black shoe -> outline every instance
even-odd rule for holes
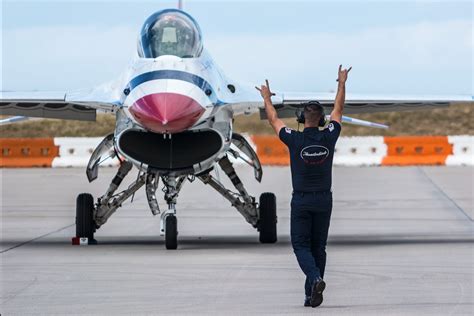
[[[311,306],[310,299],[311,301],[311,296],[305,296],[304,305],[305,307],[309,307]]]
[[[326,285],[323,279],[319,278],[314,281],[314,282],[312,286],[312,292],[310,300],[310,304],[313,308],[318,306],[322,304],[323,300],[323,296],[322,294],[324,290]]]

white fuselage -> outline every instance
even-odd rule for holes
[[[258,111],[259,94],[255,89],[243,87],[225,77],[204,48],[200,29],[196,21],[188,14],[180,10],[166,9],[151,15],[144,23],[139,36],[137,50],[131,64],[120,80],[111,84],[113,94],[117,99],[117,119],[115,135],[115,147],[117,151],[141,169],[153,168],[163,173],[194,174],[211,168],[215,162],[222,158],[228,150],[232,141],[232,122],[234,115]]]
[[[232,135],[232,120],[234,115],[254,112],[256,108],[252,103],[236,103],[235,99],[242,99],[242,94],[251,94],[250,99],[258,100],[258,93],[244,88],[229,80],[225,77],[207,52],[203,52],[198,58],[183,58],[167,55],[156,58],[134,58],[122,81],[121,104],[117,113],[116,148],[119,153],[143,168],[149,167],[147,163],[131,156],[119,141],[124,132],[131,130],[138,130],[148,133],[161,134],[165,137],[172,138],[177,134],[193,131],[213,130],[221,137],[221,144],[220,149],[192,168],[194,173],[210,168],[229,148]]]

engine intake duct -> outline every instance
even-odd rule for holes
[[[222,145],[222,139],[218,133],[212,130],[203,130],[194,132],[190,131],[169,135],[165,135],[156,133],[134,130],[130,130],[124,132],[119,139],[119,148],[132,159],[136,160],[156,169],[173,171],[192,168],[196,164],[202,162],[218,153]]]

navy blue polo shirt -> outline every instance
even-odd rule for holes
[[[279,137],[289,148],[293,190],[296,191],[306,192],[325,191],[331,190],[332,182],[332,168],[334,151],[335,145],[341,131],[341,125],[335,121],[331,121],[326,128],[321,131],[316,127],[306,128],[301,132],[285,127],[280,130]]]

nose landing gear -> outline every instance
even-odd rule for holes
[[[178,245],[178,239],[177,241],[178,232],[177,228],[176,205],[176,201],[179,193],[186,178],[185,176],[178,177],[168,176],[163,176],[162,178],[165,185],[163,189],[165,196],[165,200],[168,205],[168,209],[161,214],[160,223],[160,233],[165,236],[165,243],[166,249],[172,250],[177,249]]]

